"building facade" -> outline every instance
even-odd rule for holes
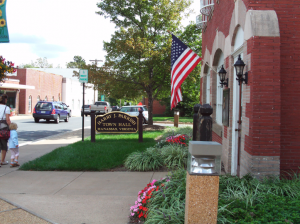
[[[300,164],[300,121],[296,116],[300,108],[300,92],[298,86],[300,82],[300,77],[297,73],[300,63],[300,1],[254,0],[201,0],[201,15],[198,19],[197,25],[202,28],[202,54],[203,58],[201,76],[201,104],[210,104],[214,110],[212,117],[214,121],[213,128],[213,140],[222,144],[223,150],[222,159],[226,172],[241,176],[251,173],[257,176],[275,174],[282,174],[286,171],[298,171]],[[246,66],[243,73],[248,72],[248,84],[241,84],[241,95],[239,85],[236,79],[236,73],[234,65],[240,56]],[[228,87],[220,85],[220,78],[218,74],[222,66],[227,71]],[[238,123],[241,110],[241,127]],[[241,98],[241,108],[239,103]]]
[[[72,77],[73,71],[69,69],[18,69],[16,76],[12,77],[16,80],[23,85],[18,85],[19,90],[15,90],[18,94],[16,98],[18,107],[16,107],[18,112],[15,114],[32,114],[34,108],[37,102],[41,100],[48,101],[62,101],[67,104],[70,108],[72,112],[72,116],[81,116],[81,109],[83,101],[83,88],[81,84],[76,77]],[[98,91],[94,90],[92,84],[86,84],[85,93],[85,104],[94,104],[95,94],[98,95]],[[23,87],[21,86],[25,86],[24,89],[19,89]],[[5,92],[8,94],[9,90]]]

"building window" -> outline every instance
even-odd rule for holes
[[[217,124],[222,125],[222,114],[223,96],[223,88],[221,86],[220,82],[220,78],[218,74],[215,75],[217,76],[216,79],[217,83],[216,84],[217,89],[216,94],[216,120]],[[221,52],[219,57],[217,71],[219,71],[220,70],[222,65],[224,66],[224,54]]]
[[[60,101],[60,92],[58,95],[58,101]]]
[[[54,96],[52,96],[52,102],[54,102]]]
[[[45,101],[48,101],[48,99],[46,95],[45,97]]]
[[[40,100],[40,96],[38,94],[37,101],[38,103]]]
[[[210,69],[209,67],[207,74],[207,78],[206,93],[206,103],[209,104],[210,104]]]
[[[29,96],[28,103],[28,113],[31,113],[32,102],[32,98],[33,97]]]

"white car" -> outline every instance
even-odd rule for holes
[[[148,124],[148,110],[146,106],[144,105],[137,105],[135,106],[123,106],[120,111],[121,112],[123,112],[128,114],[132,116],[137,116],[139,115],[139,111],[141,110],[143,111],[144,123]]]

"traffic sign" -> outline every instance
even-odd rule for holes
[[[79,82],[83,83],[87,83],[88,81],[88,70],[86,69],[80,69],[79,74]]]

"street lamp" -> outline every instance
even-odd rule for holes
[[[242,96],[242,83],[248,84],[248,73],[247,71],[244,75],[243,73],[245,65],[245,64],[241,58],[241,54],[240,56],[239,54],[238,59],[234,65],[235,69],[236,69],[236,73],[239,86],[239,112],[238,129],[235,130],[238,131],[238,162],[237,175],[240,176],[240,163],[241,145],[241,137],[242,119],[242,104],[241,100]]]
[[[220,82],[221,80],[220,85],[221,83],[221,88],[223,88],[223,85],[227,87],[228,87],[228,77],[225,82],[225,80],[227,72],[226,71],[223,66],[223,64],[219,72],[218,73],[220,77]]]
[[[238,80],[239,84],[239,85],[244,82],[246,84],[248,84],[248,73],[247,71],[244,75],[243,72],[245,65],[243,61],[242,59],[241,61],[241,54],[240,56],[239,54],[238,59],[234,65],[234,66],[236,70],[237,79],[235,80]]]

